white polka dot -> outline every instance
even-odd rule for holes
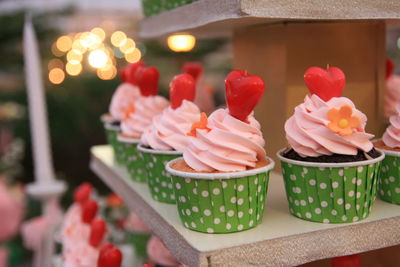
[[[349,191],[348,195],[349,197],[353,197],[355,192],[352,190],[350,191]]]
[[[332,185],[333,188],[338,188],[339,184],[338,182],[333,182]]]
[[[291,168],[292,168],[292,164],[288,163],[288,167]]]
[[[177,190],[181,189],[181,185],[178,183],[176,183],[176,189],[179,189]]]
[[[391,191],[389,190],[388,189],[387,193],[390,198],[391,195]]]
[[[188,215],[192,214],[191,213],[189,209],[186,209],[186,214]]]
[[[241,197],[240,199],[238,199],[237,203],[238,205],[242,205],[244,201]]]
[[[321,189],[326,189],[327,188],[327,184],[325,183],[321,183],[320,186]]]
[[[193,188],[193,194],[196,195],[197,195],[197,188]]]
[[[359,166],[357,169],[357,170],[360,174],[363,170],[363,166]]]
[[[162,192],[162,197],[165,198],[167,197],[167,194],[164,192]]]
[[[236,197],[232,197],[230,200],[231,203],[234,204],[236,203]]]
[[[249,200],[251,203],[252,201],[252,197],[250,195]]]
[[[260,184],[258,187],[258,192],[260,193],[262,188]]]
[[[398,187],[397,188],[396,186],[395,191],[398,195],[400,192],[400,188]]]
[[[244,190],[244,185],[239,185],[238,187],[238,191],[241,192]]]
[[[360,219],[356,216],[354,217],[353,217],[352,221],[353,219],[353,223],[354,222],[358,221]]]
[[[225,188],[226,188],[228,184],[226,183],[228,182],[223,181],[222,183],[222,187]]]
[[[357,179],[357,184],[359,187],[362,183],[362,179]]]
[[[225,206],[221,205],[223,206],[220,206],[220,210],[219,208],[220,212],[225,212]]]
[[[387,184],[389,184],[389,180],[388,179],[384,179],[384,183]]]
[[[330,223],[329,219],[323,219],[323,223]]]
[[[213,191],[214,196],[215,195],[219,195],[220,191],[219,188],[214,188]]]
[[[193,212],[198,212],[199,210],[197,206],[193,206],[192,209]]]
[[[211,228],[207,228],[207,233],[213,233],[215,231]]]
[[[172,189],[173,187],[173,185],[169,183],[168,186],[168,188]]]
[[[187,222],[184,222],[184,224],[188,229],[189,227],[189,226]]]
[[[294,203],[296,206],[299,206],[299,201],[297,200],[295,200]]]
[[[291,174],[290,177],[291,180],[294,181],[296,180],[296,176],[293,174]]]
[[[258,184],[258,178],[256,178],[254,182],[254,184]]]
[[[162,187],[167,187],[167,183],[164,181],[161,183]]]
[[[316,208],[315,211],[316,214],[321,214],[321,209],[320,208]]]
[[[342,221],[347,221],[347,219],[348,219],[346,215],[343,215],[342,217]]]
[[[204,224],[204,220],[201,216],[200,221],[203,225]]]
[[[240,218],[244,217],[242,216],[244,215],[242,211],[239,211],[238,213],[238,217]]]
[[[183,196],[181,196],[180,199],[181,202],[185,203],[186,202],[186,198]]]
[[[259,215],[258,213],[256,217],[258,221],[260,218],[260,214]]]
[[[360,198],[361,196],[361,192],[357,192],[356,194],[356,198]]]
[[[300,205],[305,206],[307,205],[305,204],[307,204],[305,200],[300,200]]]
[[[234,211],[233,210],[229,210],[227,213],[228,216],[231,217],[234,215]]]
[[[363,218],[366,218],[367,217],[367,213],[366,212],[363,214]]]
[[[351,204],[347,203],[346,205],[345,203],[345,209],[348,210],[351,208]]]
[[[311,218],[312,216],[310,212],[306,212],[306,216],[307,218]]]
[[[210,216],[211,215],[211,211],[209,209],[205,209],[204,212],[205,217],[206,216]]]
[[[214,224],[219,224],[221,221],[219,218],[214,218]]]
[[[313,203],[314,201],[315,200],[311,197],[308,197],[308,199],[309,203]]]
[[[185,178],[185,182],[188,183],[192,182],[191,181],[191,179],[189,178]]]
[[[251,207],[249,210],[249,214],[252,214],[253,213],[253,209]]]
[[[331,212],[332,215],[336,216],[337,215],[337,211],[333,209]]]
[[[360,205],[358,203],[356,206],[357,211],[358,210],[360,209]]]
[[[195,228],[197,227],[194,221],[193,223],[192,221],[191,225],[194,229]]]
[[[392,176],[390,176],[389,179],[390,182],[394,182],[395,180],[396,179]]]
[[[204,197],[208,197],[209,194],[208,191],[202,191],[202,196]]]
[[[226,229],[229,230],[230,230],[232,226],[230,226],[232,225],[228,223],[227,225],[226,223]]]
[[[175,195],[173,194],[171,194],[170,197],[172,200],[175,200]]]
[[[344,199],[340,198],[337,200],[337,204],[342,205],[343,204],[343,200]]]
[[[341,168],[338,172],[339,176],[343,176],[344,174],[344,170],[342,169]]]
[[[159,188],[158,187],[154,187],[154,191],[157,192],[159,192]]]
[[[352,184],[356,184],[357,180],[357,178],[355,177],[353,178],[352,179]]]
[[[312,179],[310,179],[309,182],[310,185],[314,186],[316,184],[316,180]]]
[[[308,169],[307,168],[303,168],[303,171],[306,175],[308,173]]]
[[[243,229],[243,225],[241,224],[238,225],[238,230],[242,230]]]
[[[302,218],[301,214],[298,212],[296,213],[297,217]]]
[[[255,221],[251,220],[250,219],[249,226],[251,226],[255,223],[253,222]]]
[[[329,204],[325,201],[323,201],[320,203],[322,207],[327,207],[328,205]]]

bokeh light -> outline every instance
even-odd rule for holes
[[[102,69],[98,69],[97,72],[98,77],[103,80],[110,80],[114,78],[115,78],[116,74],[117,74],[117,70],[116,70],[115,66],[110,67],[112,68],[106,70]]]
[[[56,42],[52,44],[51,49],[51,50],[53,54],[54,55],[58,57],[60,57],[64,55],[64,52],[60,51],[57,47]]]
[[[191,51],[194,47],[196,42],[196,38],[192,35],[186,34],[175,34],[177,35],[172,35],[168,37],[167,42],[168,46],[172,51],[177,52],[186,52]]]
[[[130,63],[135,63],[141,59],[141,51],[138,49],[136,47],[132,53],[125,54],[125,60]]]
[[[114,46],[119,47],[121,47],[126,41],[127,37],[125,33],[121,31],[115,31],[111,36],[111,42]]]
[[[82,70],[82,65],[80,63],[76,64],[74,64],[70,62],[69,61],[66,65],[66,71],[69,75],[74,76],[76,76],[80,74]]]
[[[59,68],[55,68],[51,70],[50,69],[48,77],[50,82],[54,84],[60,84],[64,81],[65,77],[65,74],[63,70]]]
[[[98,49],[98,50],[91,51],[88,58],[89,62],[90,65],[95,68],[101,68],[105,66],[107,64],[108,58],[107,54],[102,50]]]
[[[119,47],[121,48],[120,49],[122,53],[127,54],[131,53],[135,50],[136,46],[135,42],[130,38],[127,38],[123,45]]]
[[[101,28],[99,27],[95,27],[97,28],[93,28],[91,31],[91,33],[95,34],[100,40],[102,42],[103,42],[106,36],[106,35],[105,31]]]
[[[48,63],[48,69],[49,71],[55,68],[59,68],[62,69],[64,68],[64,64],[63,61],[57,58],[53,59],[51,59]]]
[[[62,36],[58,38],[56,42],[57,49],[62,52],[66,52],[70,50],[72,45],[72,39],[68,36]]]

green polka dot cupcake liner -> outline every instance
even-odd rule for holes
[[[385,157],[383,161],[382,160],[382,165],[380,175],[378,181],[378,193],[381,199],[391,203],[400,204],[400,152],[379,149],[385,153]]]
[[[138,151],[137,146],[140,141],[140,139],[129,138],[119,135],[117,140],[123,145],[123,151],[122,155],[124,164],[129,174],[131,180],[137,182],[146,182],[146,171],[143,158],[140,151]]]
[[[129,232],[128,234],[131,242],[135,251],[135,255],[143,259],[146,258],[147,258],[147,244],[151,236],[151,234],[149,233],[133,232]]]
[[[344,163],[322,163],[306,162],[288,159],[282,156],[284,149],[276,154],[281,161],[282,170],[289,207],[291,214],[297,217],[308,221],[324,223],[346,223],[355,222],[367,218],[370,213],[371,209],[376,197],[377,186],[381,163],[384,157],[383,153],[378,157],[374,159],[356,162]]]
[[[171,179],[171,175],[166,171],[165,166],[168,162],[182,155],[182,152],[176,151],[167,151],[157,150],[146,148],[141,145],[138,145],[138,149],[141,153],[143,157],[144,163],[145,168],[146,166],[146,174],[147,182],[151,195],[153,199],[160,202],[174,204],[176,203],[176,199]]]
[[[263,218],[270,172],[274,165],[273,159],[268,159],[270,163],[267,166],[251,170],[241,172],[221,173],[192,173],[179,171],[171,168],[172,164],[184,158],[178,158],[168,163],[166,169],[172,176],[173,185],[177,199],[177,205],[178,213],[184,226],[189,229],[196,231],[207,233],[227,233],[243,231],[256,227],[260,223]]]
[[[113,125],[110,123],[105,123],[104,125],[106,133],[107,140],[108,142],[112,147],[114,152],[114,156],[115,162],[119,165],[124,165],[124,147],[122,143],[118,141],[118,135],[120,132],[120,127],[118,126]]]

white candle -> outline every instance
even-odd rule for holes
[[[55,176],[52,161],[50,146],[50,141],[48,131],[48,127],[46,106],[42,76],[40,58],[37,41],[31,19],[27,18],[25,22],[23,40],[24,58],[26,85],[28,93],[30,122],[31,130],[31,136],[33,151],[35,178],[35,184],[49,185],[55,182]]]

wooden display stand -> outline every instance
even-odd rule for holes
[[[384,129],[383,108],[384,69],[386,56],[385,47],[385,25],[383,21],[374,21],[372,22],[354,22],[282,23],[250,27],[236,30],[233,37],[234,53],[234,68],[245,69],[254,74],[260,75],[266,82],[268,89],[261,102],[257,107],[255,114],[261,125],[267,143],[266,147],[268,154],[274,156],[277,151],[286,145],[284,126],[285,121],[293,114],[294,107],[302,103],[308,91],[304,83],[303,76],[306,69],[311,66],[325,67],[327,64],[340,67],[346,74],[347,81],[344,95],[353,100],[357,108],[366,114],[368,118],[367,131],[380,137]]]

